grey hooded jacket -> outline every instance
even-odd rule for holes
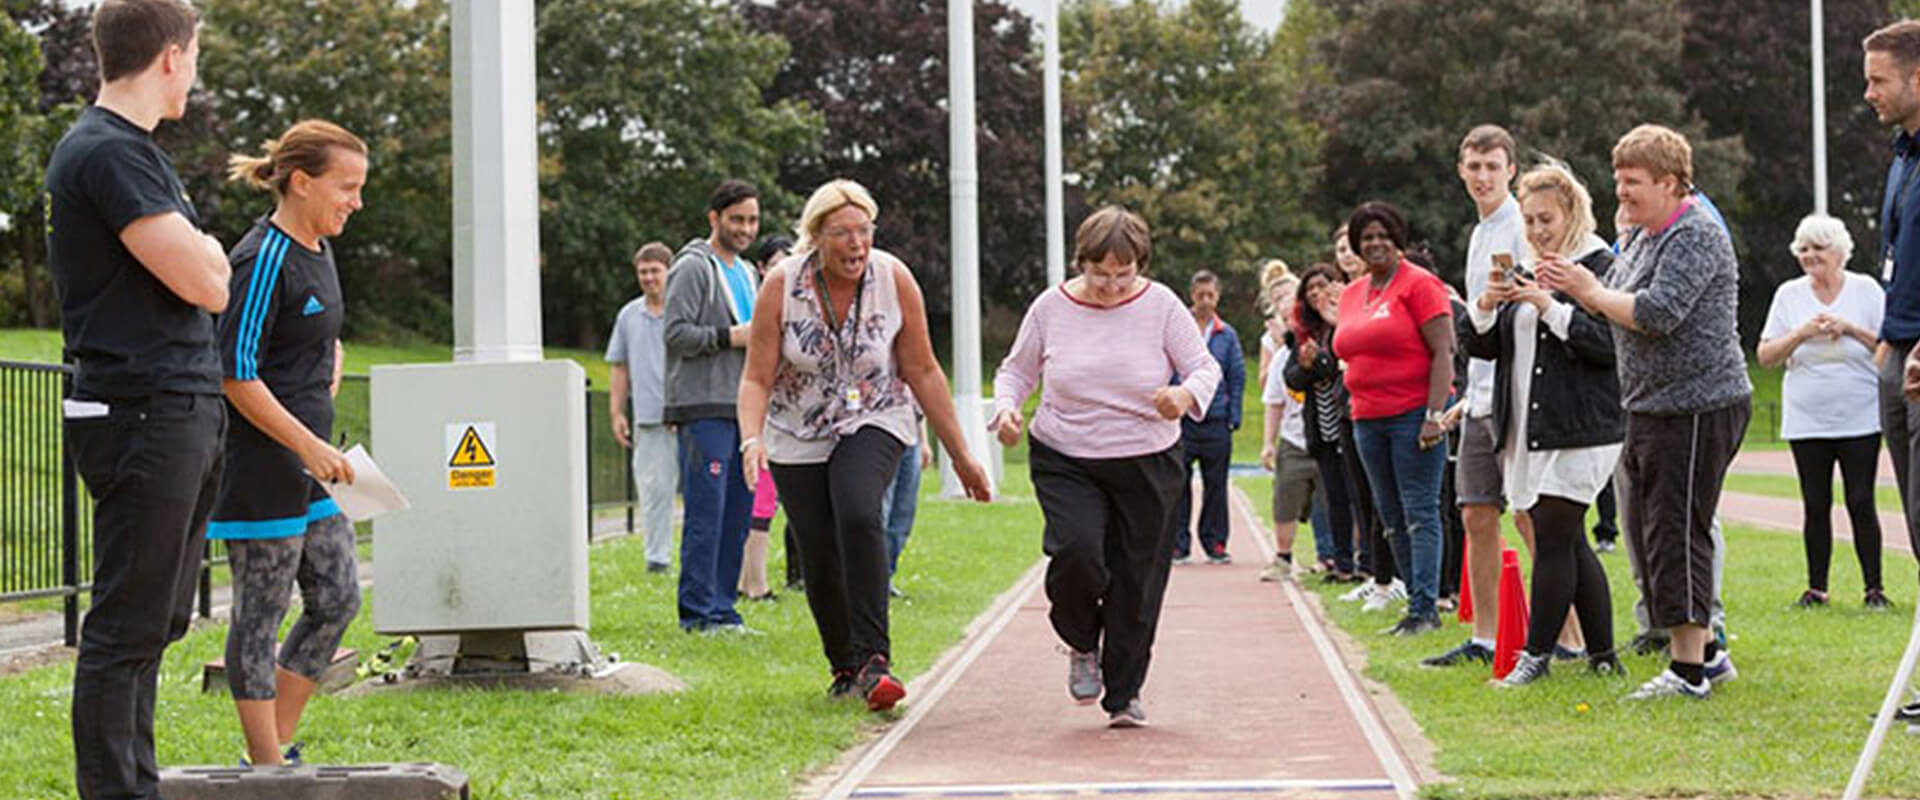
[[[745,350],[729,346],[730,328],[739,322],[715,253],[708,240],[695,239],[682,247],[669,271],[666,284],[664,341],[666,351],[664,420],[672,424],[710,418],[735,419],[739,385],[744,368]],[[752,263],[741,260],[749,269],[751,278]]]

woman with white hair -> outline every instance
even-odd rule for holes
[[[1875,487],[1881,430],[1877,407],[1877,367],[1873,356],[1884,311],[1884,290],[1871,277],[1844,269],[1854,244],[1843,222],[1821,213],[1803,218],[1790,248],[1806,275],[1785,282],[1777,288],[1757,350],[1758,361],[1769,367],[1783,366],[1781,436],[1790,443],[1803,498],[1808,587],[1794,604],[1803,609],[1826,605],[1832,544],[1830,508],[1833,466],[1838,461],[1868,608],[1889,607],[1881,579],[1881,533],[1875,506]]]
[[[899,258],[872,246],[879,207],[864,188],[850,180],[832,180],[815,191],[804,207],[793,254],[768,271],[758,293],[738,400],[742,462],[748,486],[769,467],[799,544],[807,597],[833,676],[828,695],[835,699],[859,695],[873,711],[890,709],[907,691],[890,672],[888,553],[882,504],[903,453],[919,444],[915,400],[952,457],[956,474],[969,496],[983,502],[991,498],[986,474],[964,443],[946,377],[932,351],[923,296],[911,272]]]

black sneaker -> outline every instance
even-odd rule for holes
[[[1828,605],[1829,600],[1827,593],[1820,590],[1809,588],[1802,593],[1793,605],[1799,609],[1809,609]]]
[[[1129,702],[1127,706],[1119,710],[1110,712],[1108,726],[1110,728],[1125,729],[1146,727],[1148,724],[1141,701],[1137,697]]]
[[[1469,640],[1442,654],[1424,659],[1420,662],[1422,666],[1439,668],[1459,666],[1474,663],[1490,665],[1494,657],[1493,650]]]
[[[874,654],[860,671],[856,680],[857,689],[865,700],[870,711],[882,711],[890,709],[907,694],[904,685],[890,674],[888,660],[885,655]]]
[[[1911,724],[1916,723],[1920,723],[1920,701],[1916,701],[1896,708],[1895,717],[1896,721],[1905,722]]]
[[[1664,632],[1654,632],[1650,631],[1638,634],[1633,640],[1630,646],[1633,652],[1637,655],[1646,656],[1664,651],[1670,646],[1670,637]]]
[[[1609,678],[1623,678],[1627,676],[1626,670],[1616,656],[1610,654],[1602,656],[1593,656],[1589,658],[1587,670],[1591,676]]]
[[[1866,589],[1864,601],[1865,608],[1872,610],[1884,610],[1893,608],[1892,602],[1881,589],[1877,588]]]
[[[1409,615],[1404,617],[1388,631],[1389,635],[1408,637],[1416,636],[1441,629],[1442,625],[1436,615],[1417,616]]]
[[[1583,650],[1573,650],[1562,645],[1556,644],[1552,653],[1552,660],[1557,661],[1568,662],[1582,660],[1587,657],[1587,653]]]
[[[833,700],[843,700],[851,697],[856,687],[856,677],[857,671],[853,669],[835,669],[832,673],[832,681],[827,691],[828,699]]]

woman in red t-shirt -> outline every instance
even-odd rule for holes
[[[1436,276],[1402,258],[1410,237],[1402,214],[1390,204],[1369,201],[1356,209],[1347,223],[1349,243],[1366,264],[1365,277],[1350,284],[1341,296],[1334,345],[1335,354],[1346,362],[1345,381],[1350,394],[1356,445],[1399,569],[1409,586],[1408,614],[1392,630],[1397,635],[1411,636],[1440,628],[1435,602],[1441,553],[1439,484],[1445,465],[1444,432],[1439,421],[1451,387],[1454,342],[1447,289]]]

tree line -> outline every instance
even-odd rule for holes
[[[1061,21],[1068,220],[1106,202],[1140,209],[1155,228],[1154,274],[1181,290],[1192,271],[1211,268],[1227,280],[1224,314],[1246,333],[1254,329],[1257,265],[1276,256],[1299,267],[1330,258],[1330,229],[1357,202],[1384,198],[1402,207],[1448,279],[1458,280],[1474,212],[1453,171],[1458,137],[1477,122],[1504,123],[1521,141],[1523,162],[1563,159],[1590,185],[1604,229],[1613,209],[1609,147],[1636,122],[1658,121],[1687,133],[1695,147],[1697,182],[1726,212],[1742,264],[1742,330],[1756,336],[1774,286],[1799,272],[1786,249],[1797,221],[1812,209],[1808,5],[1793,0],[1289,0],[1286,19],[1271,33],[1247,24],[1234,0],[1068,0]],[[613,312],[636,291],[627,260],[640,242],[704,236],[704,196],[721,177],[746,177],[763,190],[763,234],[789,229],[801,199],[826,178],[849,176],[871,187],[882,206],[876,242],[916,268],[943,338],[949,270],[946,12],[936,0],[538,0],[536,14],[543,320],[548,343],[592,347],[604,342]],[[269,199],[225,181],[225,163],[306,116],[336,120],[369,141],[373,167],[363,210],[335,243],[355,338],[447,340],[451,332],[451,198],[450,13],[446,0],[223,0],[205,4],[200,79],[187,116],[155,133],[175,160],[211,232],[231,243],[270,207]],[[0,326],[50,326],[58,319],[44,256],[42,169],[53,145],[97,87],[86,7],[53,0],[5,0],[9,20],[0,36]],[[1040,34],[1033,19],[995,0],[975,7],[982,296],[989,309],[988,335],[1004,344],[1014,318],[1046,282]],[[1824,9],[1831,208],[1858,241],[1855,269],[1869,270],[1889,137],[1861,100],[1860,39],[1898,14],[1920,13],[1920,0],[1830,0]]]

